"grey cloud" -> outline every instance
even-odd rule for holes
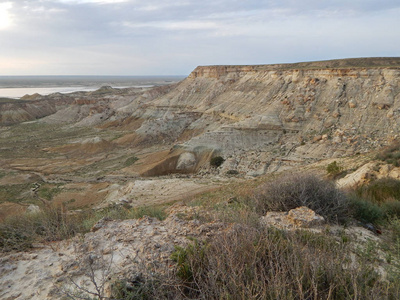
[[[243,64],[285,62],[355,56],[370,56],[399,55],[400,46],[398,40],[400,24],[400,5],[398,1],[355,0],[349,1],[335,0],[279,0],[264,1],[214,0],[195,1],[191,0],[162,1],[156,0],[116,2],[33,0],[29,1],[14,1],[11,11],[14,19],[13,27],[0,31],[0,63],[8,57],[35,62],[36,72],[47,73],[55,72],[87,74],[91,73],[116,74],[177,74],[188,73],[198,64]]]

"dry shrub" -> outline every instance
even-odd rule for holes
[[[346,218],[348,205],[348,199],[345,194],[336,188],[333,182],[329,181],[323,180],[313,175],[307,174],[292,174],[279,177],[260,186],[256,189],[252,198],[256,209],[259,213],[264,214],[269,211],[287,211],[302,206],[306,206],[322,216],[329,221],[342,221]]]
[[[186,299],[356,299],[374,299],[389,295],[398,295],[398,290],[391,290],[390,284],[381,282],[377,273],[367,264],[361,263],[355,264],[351,262],[349,252],[344,243],[339,243],[331,237],[321,234],[306,232],[289,233],[274,229],[262,230],[237,225],[232,229],[214,238],[207,244],[198,243],[188,248],[178,266],[178,272],[185,287],[180,289]]]

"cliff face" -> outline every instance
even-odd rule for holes
[[[328,67],[322,68],[318,65],[295,65],[293,70],[286,65],[268,66],[220,66],[198,67],[172,91],[156,99],[147,105],[145,112],[140,109],[136,112],[138,117],[145,115],[152,115],[160,122],[171,122],[184,113],[197,113],[195,120],[183,129],[202,133],[181,144],[181,148],[195,154],[206,148],[216,151],[229,158],[225,167],[252,170],[257,173],[275,169],[283,164],[287,165],[307,162],[324,158],[355,154],[383,145],[398,135],[400,128],[400,69],[396,63],[391,67],[348,67],[332,68]],[[330,64],[337,65],[336,61]],[[174,134],[183,133],[183,130]]]

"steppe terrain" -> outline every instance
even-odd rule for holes
[[[292,172],[310,170],[321,177],[326,177],[326,165],[338,161],[348,174],[337,182],[339,187],[348,187],[366,180],[368,176],[400,178],[400,171],[395,167],[374,162],[376,151],[400,138],[400,58],[362,58],[292,64],[248,66],[199,66],[182,82],[159,87],[116,89],[105,87],[93,92],[79,92],[68,94],[28,95],[19,100],[0,99],[0,221],[41,210],[52,205],[60,206],[70,214],[119,206],[134,208],[202,200],[208,197],[218,198],[223,204],[235,202],[237,195],[246,195],[257,185],[287,171]],[[18,291],[21,287],[12,281],[27,279],[24,289],[34,285],[37,289],[37,299],[57,299],[58,295],[52,285],[55,279],[77,271],[75,280],[81,280],[80,267],[68,265],[88,251],[103,251],[109,260],[110,253],[116,250],[115,260],[129,266],[124,248],[139,236],[141,241],[134,245],[145,260],[149,254],[142,247],[150,247],[154,256],[169,256],[160,250],[164,246],[171,252],[176,244],[185,244],[184,237],[189,232],[194,236],[212,236],[224,226],[217,222],[212,222],[206,213],[174,205],[169,217],[164,222],[148,219],[120,221],[121,227],[113,234],[110,228],[120,226],[109,221],[84,238],[82,250],[79,245],[79,237],[53,245],[51,249],[41,245],[37,251],[4,258],[1,271],[7,280],[0,282],[0,299],[28,299],[32,296]],[[198,220],[179,220],[181,214],[200,215],[210,223],[200,224]],[[54,265],[54,270],[35,270],[34,259]],[[220,156],[225,160],[220,167],[210,166],[210,159]],[[349,235],[378,238],[361,227],[362,234],[352,231]],[[122,227],[136,228],[137,236],[124,235]],[[33,278],[36,271],[43,275],[42,283]],[[100,247],[100,240],[115,238],[115,244],[108,240]],[[119,275],[129,273],[128,266]],[[147,232],[152,237],[145,242]],[[27,273],[20,268],[30,268]]]

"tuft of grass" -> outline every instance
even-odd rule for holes
[[[167,217],[167,213],[165,211],[165,206],[144,206],[131,208],[118,205],[113,205],[98,211],[89,213],[83,218],[82,223],[82,227],[84,228],[84,232],[88,232],[100,219],[105,218],[113,220],[138,219],[146,216],[156,218],[162,221]]]
[[[79,233],[86,233],[103,217],[116,220],[131,219],[136,219],[145,216],[154,217],[160,220],[164,220],[167,215],[164,210],[164,206],[128,208],[121,206],[112,206],[97,212],[90,211],[74,214],[69,214],[65,206],[51,206],[43,209],[41,212],[37,213],[11,217],[0,223],[0,248],[4,251],[22,251],[31,247],[33,242],[56,241],[70,238]]]

